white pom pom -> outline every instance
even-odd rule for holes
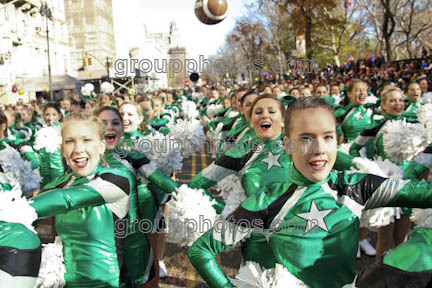
[[[215,210],[212,206],[216,204],[216,200],[210,200],[210,197],[206,195],[200,190],[190,188],[184,184],[177,188],[177,193],[168,204],[170,210],[168,223],[173,225],[168,224],[170,239],[182,246],[190,246],[203,234],[214,225],[218,216]]]
[[[335,99],[335,105],[340,105],[341,100],[342,102],[342,96],[341,98],[340,94],[335,94],[331,96],[331,97]]]
[[[432,103],[427,103],[418,108],[417,113],[417,120],[423,124],[425,128],[425,132],[424,137],[428,140],[425,140],[429,143],[432,142]]]
[[[148,135],[147,138],[151,143],[150,147],[145,147],[150,149],[146,155],[161,171],[170,176],[174,171],[181,171],[183,158],[181,155],[181,147],[180,143],[171,137],[158,132],[153,135]]]
[[[198,120],[192,119],[188,121],[179,119],[175,125],[171,124],[168,126],[170,130],[170,136],[177,140],[181,143],[181,153],[184,158],[188,158],[192,156],[196,152],[200,150],[206,139],[204,133],[203,128]]]
[[[368,95],[366,99],[366,103],[376,104],[378,100],[378,99],[375,95],[371,94],[372,95]]]
[[[57,236],[54,243],[45,244],[42,250],[42,256],[41,265],[38,278],[37,287],[40,288],[63,288],[66,284],[64,277],[66,271],[64,263],[63,254],[63,248],[62,243],[60,237]]]
[[[408,123],[404,120],[393,120],[386,123],[384,128],[382,129],[383,133],[383,144],[386,155],[392,159],[395,163],[401,163],[405,160],[411,161],[414,157],[423,151],[427,147],[429,143],[425,137],[425,127],[421,124],[415,123]]]
[[[245,266],[240,267],[239,272],[234,279],[230,279],[231,283],[237,287],[254,288],[272,288],[273,278],[273,273],[274,273],[273,269],[265,270],[261,269],[258,263],[248,261]],[[284,286],[287,287],[292,287],[290,286]]]
[[[230,279],[231,283],[237,287],[254,288],[287,288],[285,287],[294,288],[307,288],[308,286],[302,281],[292,274],[284,267],[280,264],[276,264],[275,269],[262,269],[258,264],[254,262],[248,261],[245,266],[241,267],[238,274],[236,275],[235,279]]]
[[[273,287],[271,288],[283,288],[288,287],[301,288],[305,288],[309,287],[306,284],[291,273],[282,265],[281,264],[277,264],[276,263],[274,275],[275,274],[274,278]]]
[[[238,207],[247,197],[244,190],[240,180],[238,176],[234,175],[229,175],[231,176],[226,177],[218,183],[218,185],[221,191],[221,196],[226,202],[223,212],[221,214],[221,218],[224,219]]]
[[[36,233],[32,225],[32,224],[37,218],[37,214],[35,210],[22,195],[22,192],[19,185],[15,185],[11,191],[6,191],[0,192],[0,221],[3,221],[13,223],[19,223],[23,225],[32,232]]]
[[[412,210],[412,213],[410,218],[417,226],[424,227],[428,227],[432,228],[432,208],[424,209],[420,209],[416,208]]]
[[[219,139],[219,137],[223,127],[223,123],[218,123],[218,124],[215,129],[216,130],[208,130],[206,135],[210,142],[212,143],[216,143]]]
[[[49,127],[45,127],[36,132],[35,145],[35,149],[39,150],[44,149],[49,153],[53,153],[59,150],[61,146],[62,141],[61,132],[61,127],[59,126],[51,126]]]
[[[425,103],[432,103],[432,92],[427,92],[425,93],[424,93],[421,99],[422,102]]]
[[[380,157],[379,157],[374,161],[364,158],[357,157],[352,160],[356,165],[358,169],[357,172],[360,173],[373,174],[381,177],[398,179],[402,179],[403,175],[403,170],[388,159],[384,160]],[[355,168],[351,169],[355,171]]]
[[[103,82],[101,86],[101,92],[104,93],[111,93],[113,92],[115,88],[114,87],[111,83],[107,82]]]
[[[223,109],[223,106],[220,104],[211,104],[207,109],[207,114],[210,119],[212,118],[219,112]]]
[[[88,83],[84,85],[81,89],[81,93],[86,96],[91,96],[91,95],[94,90],[94,85],[90,83]]]
[[[184,103],[183,101],[181,108],[184,119],[188,119],[188,120],[197,118],[199,116],[199,112],[197,109],[196,104],[192,101],[185,101]]]
[[[7,145],[7,147],[1,151],[0,156],[0,164],[3,169],[4,173],[10,182],[10,185],[13,186],[19,184],[24,193],[28,194],[32,191],[39,189],[39,185],[42,179],[40,175],[34,172],[31,167],[31,163],[22,159],[20,155],[16,150],[11,147]]]

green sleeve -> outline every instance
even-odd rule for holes
[[[396,194],[392,200],[389,206],[397,207],[420,208],[432,208],[432,183],[429,182],[413,180],[405,184],[402,188],[398,190]]]
[[[188,253],[188,257],[191,263],[200,275],[207,283],[211,287],[220,288],[231,287],[235,287],[231,283],[227,277],[223,272],[216,260],[216,255],[229,247],[221,242],[214,239],[213,234],[214,229],[212,229],[203,235],[189,248]]]
[[[30,204],[36,211],[38,215],[38,219],[46,218],[60,214],[63,214],[69,211],[90,206],[96,206],[106,204],[104,199],[94,188],[84,185],[74,187],[65,189],[56,189],[44,192],[32,198]]]
[[[369,157],[373,156],[370,154],[376,154],[370,152],[375,150],[373,147],[373,141],[376,137],[368,136],[367,137],[368,132],[367,131],[369,130],[364,130],[361,134],[357,136],[351,146],[349,151],[350,155],[354,156],[355,157],[361,157],[360,152],[360,151],[364,146],[368,152],[369,153],[367,153]]]
[[[412,119],[413,120],[417,119],[417,114],[418,113],[414,112],[403,111],[402,114],[403,117]]]
[[[408,167],[404,169],[404,174],[403,179],[419,179],[425,172],[429,170],[429,168],[423,165],[416,162],[411,162]]]
[[[125,202],[129,202],[128,198],[132,188],[135,184],[119,170],[116,170],[116,172],[103,174],[97,176],[89,182],[71,187],[67,188],[62,188],[50,190],[33,197],[29,203],[35,209],[39,219],[45,218],[65,213],[69,211],[91,206],[98,206],[104,204],[119,202],[121,204]]]
[[[337,157],[333,168],[336,170],[340,171],[349,170],[354,167],[355,167],[355,165],[353,161],[354,157],[348,154],[346,154],[340,151],[337,151]]]
[[[432,208],[432,183],[423,181],[411,180],[404,180],[378,177],[374,175],[369,175],[364,179],[369,179],[365,182],[364,180],[361,187],[362,191],[362,197],[366,196],[365,209],[370,209],[382,207],[396,207],[419,208]]]

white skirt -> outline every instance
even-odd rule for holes
[[[360,219],[360,227],[364,228],[375,229],[386,226],[393,222],[397,219],[401,218],[402,209],[399,207],[387,207],[383,208],[379,208],[367,210],[364,210]]]

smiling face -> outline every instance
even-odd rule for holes
[[[250,120],[251,126],[255,131],[256,135],[263,140],[270,140],[274,139],[280,135],[282,131],[283,123],[283,117],[281,112],[279,103],[277,100],[266,98],[264,98],[255,103],[252,111],[251,122]]]
[[[402,115],[404,108],[405,103],[404,102],[404,98],[403,94],[399,91],[392,91],[386,93],[385,99],[383,98],[382,106],[382,110],[388,114],[389,114],[393,116],[398,116]]]
[[[120,113],[123,119],[123,126],[124,132],[129,133],[133,132],[138,129],[138,127],[144,118],[140,115],[139,115],[134,105],[130,104],[123,104],[120,109]]]
[[[289,134],[285,137],[286,149],[291,156],[295,167],[300,173],[308,179],[314,182],[318,182],[326,179],[332,169],[336,159],[337,152],[336,129],[336,122],[332,113],[326,109],[320,108],[310,108],[293,112],[291,119],[296,119],[290,123]],[[297,149],[293,149],[293,146],[288,146],[289,143],[293,143],[294,140],[297,145]]]
[[[104,125],[105,125],[105,131],[104,136],[106,144],[106,148],[107,150],[111,150],[115,149],[115,146],[117,142],[121,139],[123,132],[123,127],[122,122],[118,114],[113,111],[107,110],[105,110],[99,114],[99,117]]]
[[[61,148],[63,157],[65,158],[67,164],[72,170],[74,172],[80,176],[84,177],[90,175],[96,168],[105,150],[105,142],[98,136],[99,132],[95,123],[89,121],[79,120],[73,120],[63,124],[62,130],[62,144]]]
[[[45,110],[45,111],[43,115],[45,121],[48,126],[52,126],[57,122],[60,120],[60,115],[55,108],[49,107]]]
[[[422,92],[419,84],[417,83],[411,83],[408,88],[407,95],[410,100],[414,102],[416,102],[420,100],[421,98]]]
[[[357,82],[359,83],[355,83],[351,91],[348,91],[348,95],[352,104],[357,105],[362,105],[366,104],[366,100],[368,92],[368,87],[366,83],[362,82]]]
[[[104,94],[103,96],[102,94],[101,101],[102,106],[111,106],[112,102],[110,97],[109,96],[109,95]]]

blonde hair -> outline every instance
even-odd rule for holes
[[[88,122],[93,125],[96,129],[99,140],[102,141],[104,140],[104,134],[105,130],[102,121],[92,113],[84,110],[83,109],[79,109],[75,111],[68,114],[63,121],[62,130],[63,132],[64,127],[66,127],[68,122],[77,121],[83,121]],[[105,166],[109,167],[107,163],[104,158],[104,157],[103,153],[100,157],[102,165]]]
[[[382,91],[381,100],[381,106],[385,103],[387,99],[389,94],[396,91],[400,93],[401,93],[402,96],[404,96],[404,94],[402,90],[400,88],[396,87],[390,87],[392,88],[387,88]]]

